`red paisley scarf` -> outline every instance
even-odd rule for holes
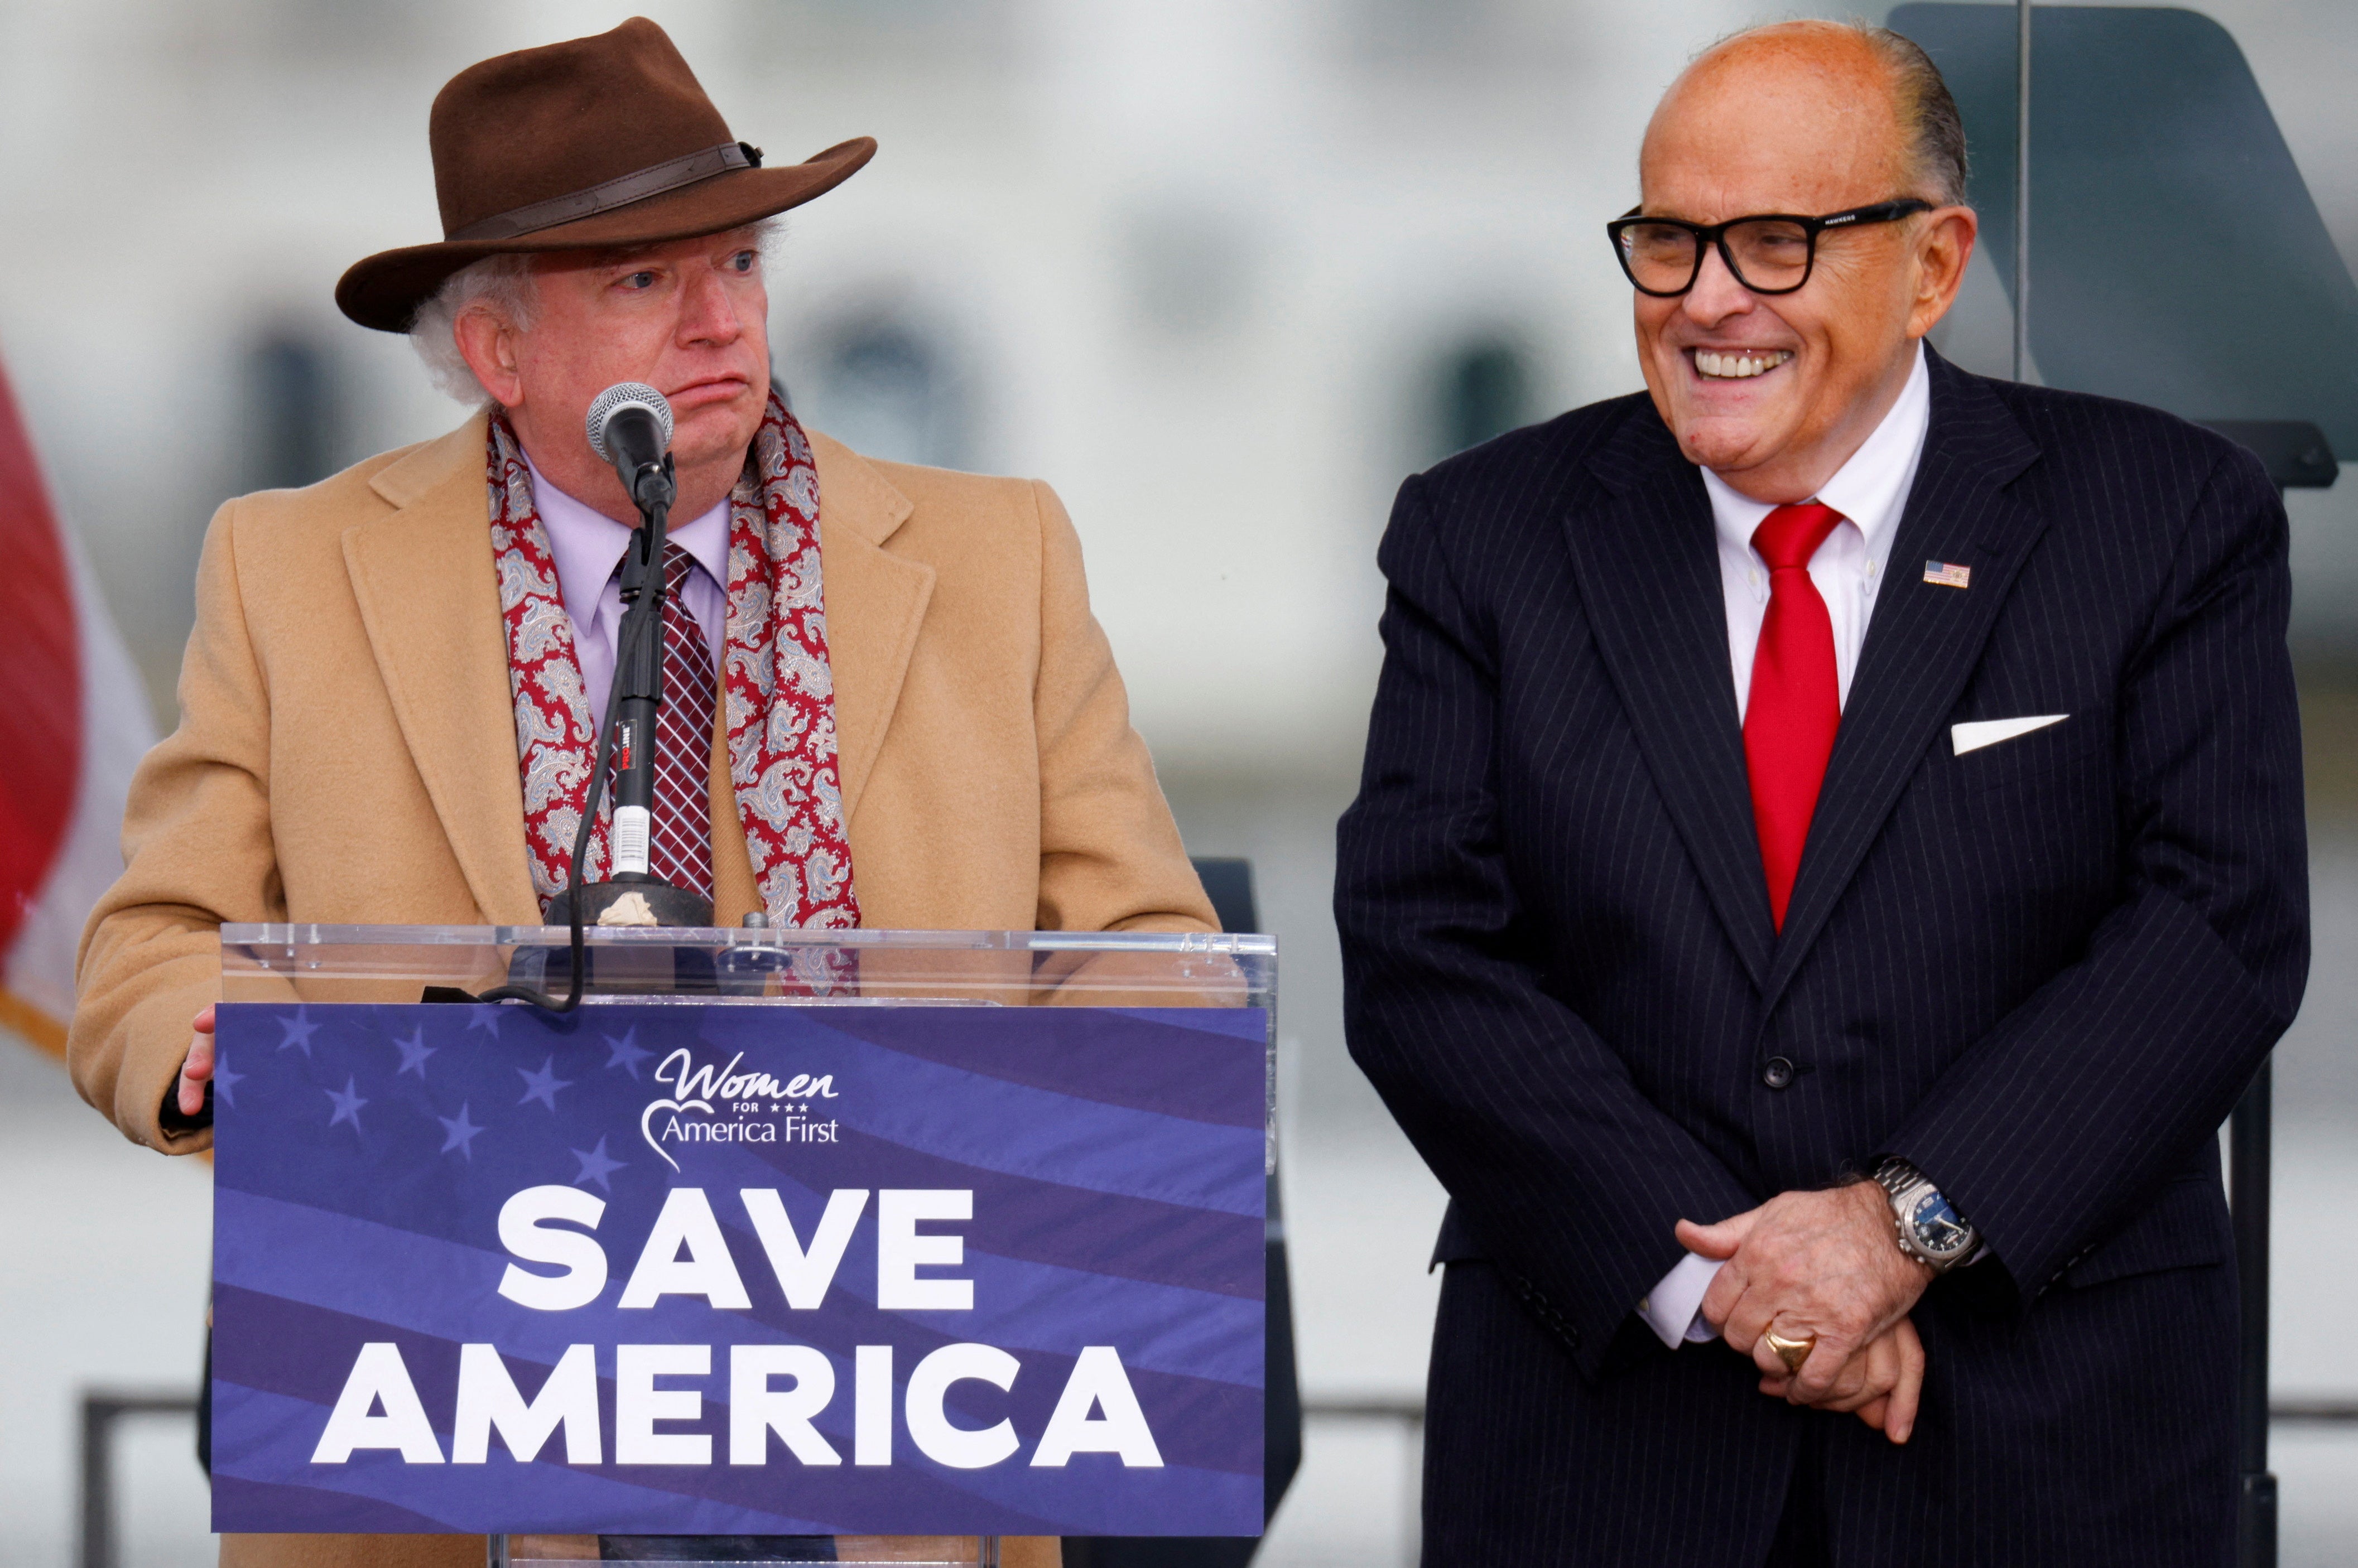
[[[722,679],[731,782],[758,888],[773,925],[849,930],[860,922],[841,799],[822,587],[817,477],[806,434],[773,394],[730,501],[727,628]],[[534,503],[530,474],[514,432],[503,416],[490,423],[488,470],[490,523],[509,656],[530,871],[543,910],[565,885],[595,754],[594,722],[546,535]],[[585,882],[606,875],[611,793],[605,793],[584,865]]]

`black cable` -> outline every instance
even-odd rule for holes
[[[619,676],[638,647],[633,639],[644,639],[649,625],[661,629],[658,617],[633,619],[626,614],[621,629],[629,638],[618,636],[614,679],[610,683],[609,699],[600,730],[582,819],[578,828],[569,865],[570,979],[567,995],[561,1003],[535,988],[514,984],[500,986],[473,997],[477,1003],[517,1000],[553,1013],[565,1014],[578,1009],[583,993],[586,965],[582,890],[583,866],[602,800],[623,682]],[[654,585],[659,607],[665,586],[659,578]]]

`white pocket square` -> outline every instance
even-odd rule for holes
[[[2009,740],[2063,721],[2070,716],[2066,714],[2047,715],[1959,723],[1952,726],[1953,753],[1959,755]]]

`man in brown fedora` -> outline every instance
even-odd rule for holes
[[[124,875],[94,911],[84,938],[70,1055],[77,1087],[131,1139],[172,1154],[211,1145],[211,1004],[221,988],[217,928],[225,922],[537,925],[562,885],[613,671],[621,561],[637,512],[583,431],[590,399],[615,382],[649,383],[672,405],[677,492],[666,559],[665,724],[696,739],[656,770],[656,873],[710,898],[722,925],[756,912],[792,926],[1208,930],[1214,915],[1189,865],[1087,598],[1075,530],[1046,486],[868,460],[799,423],[771,388],[760,224],[849,178],[875,150],[864,137],[780,168],[733,137],[663,31],[637,18],[604,35],[503,56],[461,71],[436,99],[429,129],[445,239],[366,258],[342,278],[337,302],[362,326],[410,333],[438,377],[483,406],[442,438],[374,458],[307,490],[248,495],[222,505],[205,536],[176,732],[149,754],[131,788]],[[224,1563],[479,1565],[476,1537],[225,1537]],[[1053,1560],[1054,1542],[1029,1542],[1007,1558]]]

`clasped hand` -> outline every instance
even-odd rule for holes
[[[1909,1313],[1934,1275],[1896,1246],[1890,1209],[1880,1186],[1864,1182],[1822,1191],[1785,1193],[1758,1207],[1707,1227],[1680,1220],[1676,1237],[1692,1253],[1724,1263],[1704,1296],[1701,1311],[1732,1349],[1749,1357],[1762,1373],[1761,1391],[1796,1404],[1856,1414],[1896,1443],[1906,1443],[1914,1424],[1922,1384],[1925,1355]],[[1816,1343],[1796,1373],[1790,1373],[1764,1336],[1772,1328],[1785,1340],[1814,1337]]]

